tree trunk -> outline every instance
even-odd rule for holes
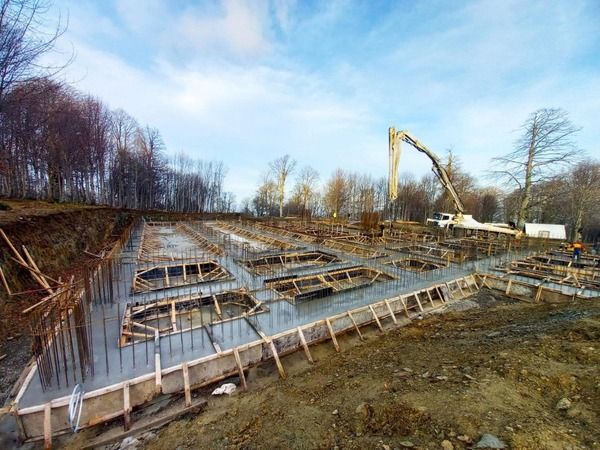
[[[531,199],[531,195],[533,174],[533,169],[536,146],[537,132],[537,126],[534,122],[531,133],[531,138],[528,151],[528,156],[525,175],[525,181],[523,189],[523,194],[521,199],[517,223],[518,229],[523,229],[529,213],[529,207]]]

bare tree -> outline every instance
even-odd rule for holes
[[[0,0],[0,112],[3,108],[4,97],[17,83],[26,82],[39,77],[46,77],[55,74],[62,69],[65,65],[54,67],[40,63],[41,57],[53,50],[57,40],[67,28],[61,23],[60,16],[55,27],[49,33],[45,18],[51,7],[51,2],[44,0]]]
[[[276,178],[279,207],[279,217],[283,217],[283,208],[285,192],[285,184],[288,177],[294,170],[296,166],[296,161],[291,158],[290,155],[286,154],[270,163],[270,168]]]
[[[597,209],[600,202],[600,163],[592,160],[581,161],[569,174],[568,180],[564,180],[568,186],[567,194],[568,203],[565,208],[570,212],[571,234],[572,239],[581,238],[582,228],[591,222],[590,218]]]
[[[316,194],[317,183],[319,179],[319,172],[310,166],[305,166],[299,173],[296,180],[295,193],[299,200],[302,218],[307,215],[309,204]]]
[[[519,227],[523,227],[532,206],[532,190],[535,185],[547,179],[564,165],[573,162],[576,156],[576,148],[572,138],[579,129],[572,124],[565,110],[552,108],[545,108],[534,111],[521,127],[523,135],[517,140],[515,150],[501,157],[495,158],[493,160],[498,169],[493,172],[496,176],[500,175],[512,186],[518,189],[520,194],[517,215],[517,223]]]
[[[278,192],[277,183],[272,180],[269,174],[265,174],[254,198],[253,199],[253,203],[257,217],[267,215],[272,216],[275,208],[277,193]]]
[[[331,177],[328,181],[325,187],[323,199],[326,207],[330,214],[337,216],[339,216],[346,206],[349,196],[348,180],[346,174],[339,168]]]

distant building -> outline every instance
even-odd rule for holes
[[[538,238],[542,238],[562,240],[566,240],[566,229],[564,225],[556,224],[547,224],[529,223],[525,223],[525,232],[526,236]]]

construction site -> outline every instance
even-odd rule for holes
[[[408,132],[390,128],[388,194],[391,206],[398,196],[398,166],[402,141],[431,159],[432,169],[454,205],[455,214],[437,213],[424,225],[390,219],[382,221],[377,212],[363,213],[360,222],[336,218],[309,219],[301,217],[259,218],[235,214],[220,216],[119,213],[112,209],[85,211],[96,220],[78,230],[92,239],[87,243],[60,225],[47,246],[41,242],[49,239],[40,222],[27,233],[17,223],[9,224],[17,238],[0,229],[6,263],[0,277],[9,300],[4,305],[4,322],[27,336],[33,357],[11,386],[2,411],[7,445],[95,447],[136,448],[140,445],[163,447],[174,437],[161,438],[148,430],[177,427],[181,416],[207,420],[220,410],[227,417],[238,395],[264,393],[283,380],[283,389],[293,389],[290,373],[306,378],[312,390],[324,388],[310,373],[327,367],[339,377],[334,355],[324,356],[325,348],[336,354],[349,344],[349,354],[368,350],[368,355],[357,356],[356,363],[380,352],[377,342],[444,319],[462,312],[465,322],[474,307],[502,317],[502,308],[519,303],[526,305],[585,305],[586,312],[569,312],[590,321],[585,336],[597,339],[600,289],[600,256],[565,244],[565,227],[557,224],[525,224],[523,230],[509,224],[481,223],[466,213],[464,204],[440,158]],[[309,443],[310,433],[284,440],[275,447],[363,447],[391,446],[379,438],[392,435],[400,447],[415,447],[411,439],[419,436],[421,448],[506,448],[503,440],[470,427],[461,434],[431,426],[425,436],[414,435],[418,420],[437,421],[413,406],[393,406],[410,412],[400,433],[389,432],[398,425],[391,412],[377,411],[369,402],[355,405],[360,424],[346,422],[341,436],[323,431]],[[434,376],[429,369],[419,376],[431,383],[446,382],[448,369],[465,370],[463,382],[475,381],[467,355],[481,352],[479,343],[459,357],[463,363],[437,361],[424,355],[411,358],[406,363],[437,363]],[[585,429],[598,418],[598,384],[585,397],[586,411],[571,410],[572,403],[582,398],[584,390],[564,393],[556,410],[571,412],[573,421]],[[230,446],[231,431],[222,430],[228,437],[215,433],[201,447],[263,448],[268,445],[236,436]],[[546,442],[564,442],[553,438],[520,441],[511,424],[498,432],[516,448],[546,448]],[[384,364],[403,378],[413,377],[414,368]],[[211,398],[222,392],[242,392],[221,403]],[[23,276],[28,276],[37,287],[15,292],[15,285],[24,286]],[[244,428],[250,429],[278,409],[269,406],[264,414]],[[599,448],[597,433],[582,439],[589,448]],[[337,417],[353,400],[342,400],[331,414]],[[416,393],[407,381],[390,392]],[[462,344],[450,341],[442,353],[455,352]],[[588,384],[593,382],[597,367],[584,370]],[[59,254],[74,264],[50,264]],[[504,335],[491,325],[487,338]],[[18,310],[23,294],[34,300]],[[53,224],[56,217],[42,215],[41,223]],[[383,395],[389,394],[392,382],[386,378]],[[64,251],[54,245],[57,239],[68,243]],[[443,394],[425,403],[444,402]],[[373,380],[385,374],[374,367]],[[591,345],[586,352],[597,356],[597,349]],[[510,324],[496,324],[500,329],[511,328]],[[101,215],[114,216],[112,224]],[[194,444],[195,434],[186,432]]]
[[[378,236],[362,232],[360,224],[325,221],[230,219],[160,221],[138,216],[125,226],[116,240],[82,274],[53,278],[43,272],[43,265],[23,246],[19,248],[4,231],[1,238],[12,259],[46,291],[45,297],[22,311],[29,325],[33,359],[21,375],[3,412],[13,418],[20,443],[42,443],[48,448],[59,439],[112,423],[125,434],[137,429],[136,413],[164,398],[181,397],[173,418],[205,406],[202,390],[232,378],[240,391],[252,390],[252,368],[273,366],[280,380],[288,379],[287,358],[302,354],[306,366],[330,364],[312,355],[324,345],[339,353],[349,335],[364,341],[365,336],[412,325],[416,322],[450,309],[485,290],[532,305],[590,302],[600,296],[600,256],[586,254],[576,260],[551,239],[516,238],[510,234],[475,231],[457,237],[435,229],[408,230],[394,225]],[[11,292],[6,275],[2,273],[4,288]],[[148,429],[147,419],[140,421]]]

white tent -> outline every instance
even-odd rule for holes
[[[548,224],[526,223],[525,226],[525,234],[530,237],[553,239],[566,240],[566,230],[564,225],[556,224]]]

